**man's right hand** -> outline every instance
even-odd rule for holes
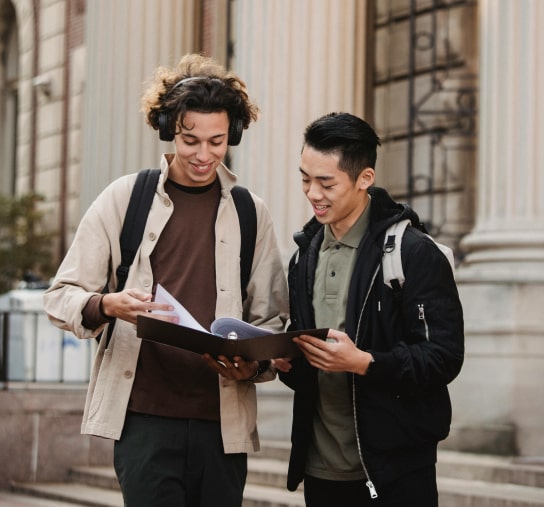
[[[149,312],[158,311],[173,311],[174,309],[171,305],[152,302],[152,294],[134,288],[132,289],[125,289],[121,292],[107,293],[102,297],[101,310],[106,317],[111,318],[117,318],[136,324],[137,315],[143,315],[170,322],[177,323],[178,319],[175,315],[154,314]]]

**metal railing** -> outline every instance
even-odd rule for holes
[[[95,351],[96,345],[94,340],[80,340],[70,333],[57,328],[51,324],[43,311],[16,310],[0,311],[0,382],[4,390],[9,388],[9,382],[42,383],[68,383],[83,384],[89,381],[92,360]]]

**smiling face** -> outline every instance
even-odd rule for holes
[[[363,169],[354,183],[347,173],[339,168],[340,155],[336,152],[324,153],[306,145],[302,152],[300,170],[302,177],[302,188],[311,205],[315,216],[320,223],[329,225],[336,239],[341,239],[349,230],[365,209],[369,200],[367,190],[374,183],[375,175],[374,170],[368,167]]]
[[[188,111],[185,116],[184,123],[181,127],[181,132],[175,135],[175,154],[170,165],[169,176],[176,183],[186,186],[206,186],[215,180],[217,167],[223,160],[226,154],[228,146],[228,139],[229,119],[226,112],[203,113],[192,111]]]

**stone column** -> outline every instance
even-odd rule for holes
[[[157,66],[174,66],[184,54],[196,50],[198,27],[195,23],[197,0],[116,0],[94,0],[87,3],[86,26],[86,42],[87,48],[86,81],[84,90],[81,189],[81,214],[85,211],[90,203],[107,184],[121,175],[134,172],[146,167],[158,167],[161,153],[167,149],[168,145],[159,141],[158,134],[145,124],[143,115],[140,111],[140,99],[146,83]]]
[[[258,103],[262,114],[258,121],[245,132],[241,144],[231,150],[232,160],[231,168],[239,175],[242,184],[249,187],[265,200],[273,216],[279,243],[287,260],[295,248],[291,235],[311,217],[311,210],[301,190],[299,167],[303,133],[307,124],[324,114],[334,111],[345,111],[364,116],[363,102],[365,82],[363,74],[365,63],[366,1],[352,0],[281,0],[267,1],[240,0],[233,2],[232,17],[232,33],[234,44],[233,68],[247,83],[250,96]]]
[[[505,0],[481,0],[480,120],[477,219],[474,231],[463,241],[467,252],[465,264],[476,277],[492,280],[521,281],[544,280],[544,148],[544,100],[541,93],[544,88],[544,39],[540,31],[544,21],[544,4],[536,0],[523,0],[516,2]]]
[[[449,442],[466,449],[527,455],[544,454],[542,386],[544,379],[544,322],[542,305],[544,301],[544,109],[544,39],[540,33],[544,22],[544,3],[538,0],[480,0],[480,110],[479,155],[477,173],[477,214],[474,229],[461,243],[467,255],[457,273],[465,314],[466,346],[466,363],[460,376],[452,386],[454,405],[454,431]]]

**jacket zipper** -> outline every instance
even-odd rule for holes
[[[357,422],[357,412],[355,390],[355,374],[352,374],[352,397],[354,420],[355,433],[358,453],[363,470],[366,477],[366,485],[369,491],[371,499],[378,498],[378,494],[370,477],[363,458],[360,441]],[[372,277],[371,282],[363,303],[356,332],[356,340],[359,336],[359,334],[362,318],[367,302],[369,296],[380,268],[380,264],[376,269]]]
[[[425,332],[425,337],[428,342],[430,338],[429,335],[429,331],[428,324],[426,320],[424,308],[424,304],[422,303],[418,305],[418,319],[422,321],[423,321]]]

